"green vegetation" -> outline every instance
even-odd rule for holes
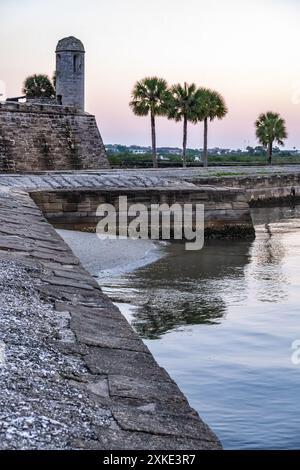
[[[137,165],[145,166],[149,166],[149,163],[153,163],[152,158],[152,154],[150,153],[140,154],[136,155],[128,152],[121,152],[117,154],[108,152],[107,153],[109,162],[113,166],[129,167]]]
[[[205,88],[199,88],[193,83],[188,85],[187,83],[174,85],[169,88],[167,82],[163,79],[155,77],[141,79],[136,83],[132,92],[132,98],[130,105],[134,113],[139,116],[145,116],[150,114],[151,122],[152,152],[153,166],[157,167],[156,137],[155,122],[155,116],[166,116],[170,119],[183,122],[183,138],[182,153],[181,157],[183,166],[187,165],[187,126],[188,122],[196,123],[199,122],[204,122],[204,143],[203,160],[204,166],[208,166],[208,149],[207,145],[208,129],[208,121],[212,121],[216,118],[221,119],[226,115],[228,111],[223,97],[216,91]]]
[[[212,121],[216,118],[221,119],[226,116],[228,110],[226,106],[225,102],[222,96],[216,91],[204,88],[200,88],[198,91],[198,105],[197,116],[198,120],[204,122],[203,159],[203,166],[208,167],[208,121]]]
[[[167,82],[163,79],[156,77],[147,77],[136,83],[132,92],[132,100],[129,105],[137,116],[146,116],[150,114],[151,126],[152,152],[153,167],[157,167],[156,141],[155,118],[157,116],[162,116],[167,114],[167,103],[169,99],[169,94]]]
[[[210,173],[210,176],[216,177],[220,177],[235,176],[239,176],[244,175],[247,173],[239,172],[217,172],[213,173]]]
[[[48,76],[43,74],[38,74],[40,75],[35,74],[26,78],[23,88],[23,93],[29,98],[37,98],[35,97],[44,98],[55,98],[55,88]]]
[[[134,153],[130,147],[122,146],[117,146],[119,151],[116,151],[115,146],[107,146],[107,150],[108,158],[112,167],[122,167],[126,168],[141,167],[152,167],[152,158],[151,149],[142,153]],[[236,166],[251,165],[264,166],[267,164],[266,157],[266,152],[259,154],[250,154],[248,152],[232,153],[227,153],[222,155],[212,154],[208,154],[208,166]],[[170,154],[167,150],[158,148],[158,166],[163,167],[182,166],[182,155],[179,148],[177,153]],[[287,151],[279,151],[275,148],[273,156],[273,163],[278,165],[291,164],[300,164],[300,154],[294,153]],[[186,162],[187,166],[202,166],[201,158],[202,152],[195,149],[186,149]]]
[[[183,86],[181,84],[173,85],[170,90],[170,99],[168,105],[168,119],[174,119],[176,122],[183,121],[183,136],[182,155],[182,159],[183,167],[187,166],[186,165],[186,158],[187,136],[187,126],[188,120],[195,123],[197,120],[197,113],[199,106],[199,93],[197,89],[197,86],[193,83],[189,85],[185,82]]]
[[[256,128],[256,136],[260,143],[268,149],[268,163],[272,165],[273,146],[275,140],[279,145],[284,145],[284,141],[287,137],[287,133],[284,119],[282,119],[278,113],[268,112],[264,114],[263,113],[259,116],[255,124]]]

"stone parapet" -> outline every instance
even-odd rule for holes
[[[112,204],[118,213],[119,196],[127,196],[128,206],[141,202],[146,208],[148,220],[150,224],[151,205],[160,204],[166,204],[170,205],[178,203],[181,208],[186,204],[193,204],[193,229],[196,229],[195,206],[199,204],[204,204],[205,226],[205,233],[207,237],[230,238],[254,238],[255,234],[249,206],[244,191],[235,188],[193,187],[179,188],[165,187],[153,188],[130,188],[124,189],[120,188],[100,189],[78,188],[71,190],[64,189],[47,191],[32,191],[30,195],[43,212],[49,221],[59,228],[76,229],[80,230],[85,229],[94,230],[101,218],[95,214],[100,204]],[[171,219],[171,239],[174,232],[174,221]]]
[[[103,142],[94,116],[83,112],[73,107],[65,107],[54,105],[15,103],[0,104],[0,172],[18,172],[52,170],[92,169],[105,168],[109,166]]]

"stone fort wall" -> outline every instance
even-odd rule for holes
[[[54,170],[87,169],[105,168],[109,166],[107,159],[104,145],[94,116],[72,107],[64,107],[56,105],[43,104],[11,103],[0,103],[0,172],[18,172]]]
[[[183,188],[162,187],[156,188],[132,188],[87,189],[81,188],[50,190],[35,190],[29,194],[47,218],[55,227],[74,230],[95,229],[96,225],[103,217],[97,215],[98,204],[112,204],[119,214],[119,196],[127,196],[128,206],[138,203],[144,204],[146,212],[146,220],[150,220],[151,204],[165,204],[171,205],[175,203],[182,207],[186,203],[195,204],[204,204],[205,222],[205,236],[216,238],[254,238],[255,234],[248,202],[244,191],[236,188],[196,187],[183,189]],[[174,230],[174,219],[172,218],[170,225],[171,238],[173,238]],[[196,229],[195,210],[193,210],[193,229]],[[128,217],[129,222],[136,216]]]

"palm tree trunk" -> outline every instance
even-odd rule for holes
[[[206,167],[208,166],[208,153],[207,149],[208,133],[208,121],[206,117],[204,120],[204,136],[203,153],[203,166]]]
[[[158,164],[157,163],[156,142],[155,120],[155,116],[153,112],[151,112],[151,129],[152,147],[152,153],[153,167],[156,168],[157,168]]]
[[[273,144],[271,140],[268,145],[268,164],[271,165],[272,163],[272,158],[273,148]]]
[[[183,142],[182,153],[182,157],[183,167],[186,167],[186,155],[187,137],[187,120],[186,116],[184,116],[183,121]]]

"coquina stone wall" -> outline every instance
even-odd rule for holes
[[[224,186],[244,189],[246,198],[251,206],[262,206],[270,204],[283,204],[300,201],[300,173],[288,173],[286,174],[256,175],[241,176],[209,177],[197,177],[185,178],[186,181],[190,181],[197,185],[216,185],[220,187]],[[295,195],[291,195],[292,191]]]
[[[80,111],[76,108],[38,104],[16,103],[0,103],[0,172],[26,172],[50,170],[89,169],[107,168],[109,166],[101,136],[94,116]]]
[[[93,190],[80,188],[71,190],[32,191],[30,195],[50,222],[59,228],[74,229],[94,229],[102,217],[97,216],[96,212],[99,205],[104,203],[113,205],[118,213],[119,209],[119,196],[126,196],[128,205],[142,203],[148,213],[148,221],[150,221],[151,204],[166,204],[170,206],[176,203],[182,208],[184,204],[191,203],[195,209],[196,204],[204,204],[205,228],[205,237],[222,238],[254,238],[255,234],[249,206],[243,190],[232,188],[215,188],[203,187],[186,189],[170,188],[150,188],[144,189],[140,188],[130,189],[98,189]],[[171,240],[174,233],[174,221],[171,217],[170,226]],[[193,228],[196,228],[195,210],[193,216]]]

